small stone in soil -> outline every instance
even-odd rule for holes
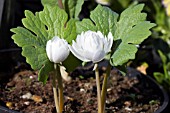
[[[23,103],[26,105],[29,105],[30,103],[31,102],[27,101]]]
[[[42,97],[37,95],[34,95],[30,98],[33,100],[38,103],[43,102],[43,101]]]
[[[21,96],[21,98],[26,99],[31,99],[32,95],[30,92],[27,93]]]

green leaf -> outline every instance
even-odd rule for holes
[[[78,33],[80,34],[82,32],[84,32],[89,30],[93,31],[97,31],[96,27],[90,19],[83,19],[82,22],[77,22],[76,25],[77,29],[78,27],[77,32]]]
[[[46,45],[47,41],[51,39],[55,36],[57,36],[61,38],[63,38],[69,42],[69,43],[76,38],[76,28],[75,24],[76,20],[71,18],[68,22],[68,17],[67,13],[63,10],[56,6],[45,5],[43,10],[44,11],[38,12],[34,15],[33,13],[29,11],[25,11],[25,16],[27,17],[23,19],[22,22],[25,28],[21,27],[19,27],[11,29],[11,31],[15,33],[12,37],[12,38],[16,44],[20,47],[22,47],[22,55],[26,57],[27,64],[28,62],[34,70],[39,70],[40,68],[39,80],[40,80],[45,83],[47,78],[47,74],[53,69],[48,58],[46,54]],[[70,57],[67,59],[73,61],[77,62],[76,58]],[[70,65],[68,61],[65,65]],[[71,67],[72,69],[75,67]]]
[[[26,19],[25,17],[22,21],[24,25],[27,28],[18,27],[10,30],[15,33],[17,33],[12,36],[12,39],[14,39],[14,41],[18,46],[22,47],[23,51],[22,50],[22,55],[26,57],[26,61],[30,64],[32,68],[36,70],[41,68],[41,67],[47,59],[46,52],[45,53],[45,48],[47,40],[46,38],[48,35],[48,34],[46,30],[45,25],[41,22],[39,18],[39,14],[37,12],[35,16],[32,12],[28,11],[25,11]]]
[[[22,19],[22,22],[25,27],[26,28],[32,32],[36,36],[41,38],[36,38],[36,40],[38,40],[40,44],[41,45],[45,45],[46,43],[46,37],[48,37],[48,34],[44,24],[42,23],[39,17],[39,13],[36,13],[35,15],[31,12],[27,10],[26,9],[25,14],[26,18]]]
[[[131,29],[128,33],[128,35],[127,33],[124,37],[124,39],[122,39],[123,41],[130,44],[131,43],[135,44],[139,44],[145,40],[150,34],[151,36],[151,32],[148,30],[154,26],[156,25],[154,24],[153,24],[147,21],[142,21],[144,22],[139,23]]]
[[[141,13],[142,10],[144,6],[145,5],[142,4],[138,5],[133,5],[126,9],[121,13],[119,21],[117,22],[117,26],[116,31],[114,35],[116,37],[114,37],[115,39],[114,40],[120,39],[124,39],[124,38],[132,28],[133,27],[137,24],[145,20],[146,18],[146,13]]]
[[[121,13],[120,18],[116,25],[117,25],[116,30],[114,36],[114,40],[120,40],[120,43],[118,44],[113,45],[114,51],[112,56],[111,57],[111,64],[115,66],[122,65],[128,61],[128,60],[136,58],[135,57],[135,55],[137,51],[137,49],[136,45],[140,44],[141,42],[147,38],[148,38],[149,35],[151,35],[150,29],[156,25],[145,20],[146,18],[146,14],[141,12],[144,6],[143,4],[138,4],[140,5],[133,5],[125,10]]]
[[[118,47],[114,53],[111,57],[111,64],[115,66],[122,65],[128,61],[130,59],[134,59],[135,58],[135,54],[137,51],[137,49],[135,45],[125,44],[127,43],[121,43]]]
[[[73,39],[75,39],[77,37],[76,28],[76,23],[75,25],[76,21],[75,19],[70,19],[67,23],[67,25],[64,29],[62,36],[63,37],[67,40],[67,42],[71,44]]]
[[[160,56],[164,66],[165,64],[166,66],[167,59],[165,55],[164,55],[162,51],[158,50],[159,56]]]
[[[43,23],[44,23],[48,30],[48,40],[55,36],[60,36],[58,37],[62,38],[66,39],[70,44],[72,40],[76,38],[76,28],[75,24],[76,20],[74,19],[70,19],[67,23],[68,18],[67,13],[63,10],[58,7],[53,7],[47,6],[49,7],[45,7],[45,9],[41,12],[40,13],[40,18]]]
[[[78,20],[80,18],[78,18],[80,11],[81,13],[82,6],[84,2],[84,0],[64,0],[63,4],[64,2],[64,7],[66,11],[69,16],[69,18],[74,18]]]
[[[77,22],[76,25],[78,29],[77,30],[78,35],[82,32],[89,31],[87,30],[96,31],[100,31],[105,35],[107,36],[110,31],[113,34],[114,38],[112,53],[111,58],[111,64],[114,66],[119,66],[125,64],[128,60],[136,58],[135,57],[135,53],[137,52],[137,48],[136,46],[146,39],[146,38],[152,33],[148,30],[151,29],[155,24],[145,21],[147,16],[146,13],[141,13],[142,10],[144,6],[143,4],[138,4],[140,5],[133,5],[128,8],[122,12],[120,16],[118,14],[114,12],[110,9],[106,7],[99,5],[92,11],[90,15],[90,19],[84,19],[80,22]]]
[[[35,46],[37,47],[29,45],[28,45],[23,47],[22,48],[22,55],[26,57],[26,61],[30,64],[32,68],[36,70],[41,68],[45,63],[48,59],[46,53],[46,49],[45,51],[44,47],[40,46]]]
[[[91,12],[90,18],[91,18],[93,22],[95,22],[96,29],[100,31],[105,35],[109,35],[108,34],[110,31],[113,35],[114,34],[116,27],[116,23],[118,16],[118,14],[114,12],[110,9],[107,7],[103,7],[100,5],[98,5],[95,9],[95,10]]]
[[[26,45],[30,45],[34,46],[35,45],[39,45],[40,42],[39,42],[38,38],[34,35],[28,30],[22,27],[16,27],[18,28],[14,28],[10,30],[15,33],[12,37],[14,40],[16,44],[17,42],[17,45],[21,47]]]
[[[64,27],[67,21],[68,17],[65,11],[61,9],[58,7],[45,6],[43,11],[39,12],[41,22],[43,22],[43,23],[47,28],[48,32],[48,36],[47,38],[48,40],[55,36],[57,36],[61,38],[65,38],[61,36],[63,36]]]
[[[154,76],[157,82],[158,81],[160,83],[162,83],[165,78],[165,75],[159,72],[154,72]]]
[[[76,67],[82,63],[82,61],[81,61],[75,57],[71,52],[67,59],[63,62],[64,67],[65,65],[66,71],[70,72],[74,70],[75,68]]]
[[[81,22],[77,22],[76,25],[78,29],[77,28],[77,33],[79,33],[79,34],[84,31],[90,30],[95,31],[101,31],[103,34],[108,35],[109,32],[113,32],[111,33],[114,34],[116,29],[116,25],[118,16],[118,14],[114,12],[110,9],[108,7],[104,7],[104,6],[99,5],[93,10],[95,11],[92,11],[90,15],[90,19],[83,19],[83,21]]]
[[[78,17],[81,11],[83,3],[84,3],[84,0],[77,0],[76,6],[75,7],[75,11],[74,15],[75,19],[80,19]]]
[[[48,61],[46,62],[45,63],[40,70],[38,74],[38,80],[43,82],[43,84],[46,84],[46,80],[47,82],[49,72],[52,72],[54,69],[54,64],[51,62]]]

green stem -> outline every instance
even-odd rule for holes
[[[61,9],[64,9],[63,5],[62,0],[58,0],[58,4]]]
[[[111,67],[110,63],[109,63],[106,71],[106,75],[104,77],[102,89],[101,100],[101,111],[104,113],[105,111],[105,103],[106,99],[107,87],[109,75],[110,75]]]
[[[64,102],[63,89],[63,84],[60,70],[60,68],[58,65],[57,70],[58,74],[57,75],[58,86],[59,98],[59,108],[61,113],[62,113],[63,109]]]
[[[101,96],[100,83],[100,79],[99,75],[98,64],[94,64],[96,65],[93,67],[96,67],[95,72],[96,79],[97,93],[98,109],[98,113],[102,113],[101,110]]]
[[[56,67],[57,69],[57,64],[54,64],[54,74],[52,74],[52,81],[53,91],[55,103],[56,111],[57,113],[60,112],[59,107],[58,94],[57,95],[56,82],[57,71]]]

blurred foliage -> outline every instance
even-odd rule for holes
[[[163,85],[166,90],[170,91],[170,87],[169,89],[170,83],[170,16],[168,11],[169,11],[170,4],[170,0],[166,0],[166,2],[162,0],[146,0],[140,1],[138,0],[139,4],[140,2],[144,2],[145,4],[145,9],[144,9],[148,14],[150,16],[146,17],[149,18],[147,19],[157,24],[157,26],[152,29],[152,36],[146,40],[140,45],[138,53],[136,54],[136,58],[133,63],[134,63],[133,66],[136,65],[136,68],[144,62],[148,62],[147,63],[149,67],[147,70],[147,74],[152,75],[153,75],[157,82]]]
[[[167,57],[160,51],[158,51],[158,52],[160,56],[162,61],[162,66],[163,64],[162,69],[163,67],[163,72],[162,73],[160,72],[154,72],[154,76],[157,81],[162,85],[169,91],[170,91],[170,86],[169,88],[170,84],[170,62],[167,61]]]

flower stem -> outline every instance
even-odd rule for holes
[[[95,64],[94,68],[95,66],[95,70],[96,82],[97,90],[97,94],[98,108],[98,113],[102,113],[101,110],[101,96],[100,83],[100,79],[99,75],[98,64]]]
[[[56,82],[57,71],[56,67],[57,69],[57,64],[54,64],[54,74],[52,74],[52,81],[53,91],[55,103],[56,111],[57,113],[60,112],[59,107],[58,94],[57,95]]]
[[[107,93],[107,86],[109,75],[110,75],[111,67],[110,63],[109,63],[106,71],[106,75],[104,77],[102,89],[101,100],[101,111],[104,113],[105,109],[106,93]]]
[[[62,113],[63,109],[64,102],[63,89],[62,77],[61,76],[60,67],[58,67],[57,70],[58,73],[57,74],[58,87],[59,97],[59,108],[61,113]]]
[[[63,6],[62,0],[58,0],[58,4],[61,9],[65,8]]]

